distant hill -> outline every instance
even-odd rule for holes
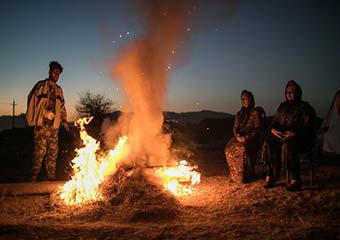
[[[163,112],[165,121],[172,122],[180,124],[190,123],[197,124],[206,119],[223,119],[233,117],[234,115],[228,113],[211,111],[209,110],[201,110],[203,111],[191,112],[182,112],[180,113],[167,111]],[[117,119],[122,113],[121,111],[117,111],[106,115],[113,121],[116,121]]]
[[[191,123],[197,124],[201,122],[202,120],[207,119],[220,119],[233,117],[234,115],[228,113],[211,111],[209,110],[201,110],[203,111],[193,112],[184,112],[180,113],[172,112],[164,112],[164,117],[166,121],[175,122],[176,122],[180,124]]]
[[[12,116],[0,116],[0,131],[7,129],[11,129],[12,127]],[[24,113],[23,113],[19,115],[14,117],[14,124],[15,128],[19,128],[26,127],[27,125]]]

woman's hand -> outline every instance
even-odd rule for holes
[[[282,133],[279,131],[273,128],[272,127],[271,132],[275,137],[276,137],[281,140],[282,138]]]
[[[296,135],[295,132],[290,131],[286,131],[282,136],[281,141],[282,139],[282,141],[287,139]]]
[[[67,122],[63,122],[63,126],[66,131],[69,132],[70,130],[69,126]]]
[[[237,141],[242,143],[245,142],[245,138],[242,136],[236,136],[236,139]]]

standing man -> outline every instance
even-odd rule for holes
[[[69,131],[67,120],[64,97],[63,96],[63,92],[60,86],[56,84],[64,68],[56,61],[52,61],[49,65],[49,77],[36,83],[28,96],[26,118],[27,122],[29,126],[34,126],[34,150],[32,174],[32,182],[36,181],[44,159],[46,168],[47,178],[49,180],[56,180],[56,162],[58,155],[58,135],[60,123],[64,126],[65,130]]]

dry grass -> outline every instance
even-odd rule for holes
[[[22,196],[2,196],[0,202],[0,238],[5,239],[142,239],[338,239],[340,226],[340,181],[336,179],[340,167],[322,168],[319,172],[318,182],[320,186],[312,189],[306,188],[300,192],[287,192],[282,185],[269,190],[262,189],[262,181],[239,185],[230,183],[228,178],[223,176],[204,177],[192,196],[176,198],[161,190],[159,186],[149,181],[142,172],[136,171],[130,176],[123,170],[119,172],[103,185],[106,197],[105,201],[90,204],[80,207],[67,207],[59,204],[53,197],[48,195]]]

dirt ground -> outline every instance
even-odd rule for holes
[[[304,186],[302,191],[296,192],[286,192],[283,179],[275,188],[266,190],[262,187],[263,181],[259,180],[248,184],[241,184],[231,183],[226,175],[222,174],[202,177],[200,184],[195,187],[193,195],[181,197],[174,197],[170,194],[162,191],[146,181],[138,179],[134,181],[116,185],[113,197],[104,202],[100,202],[82,207],[67,207],[56,203],[54,195],[37,195],[1,196],[0,205],[0,239],[340,239],[340,165],[334,166],[322,166],[318,168],[316,185],[309,187],[307,178],[303,178]]]

